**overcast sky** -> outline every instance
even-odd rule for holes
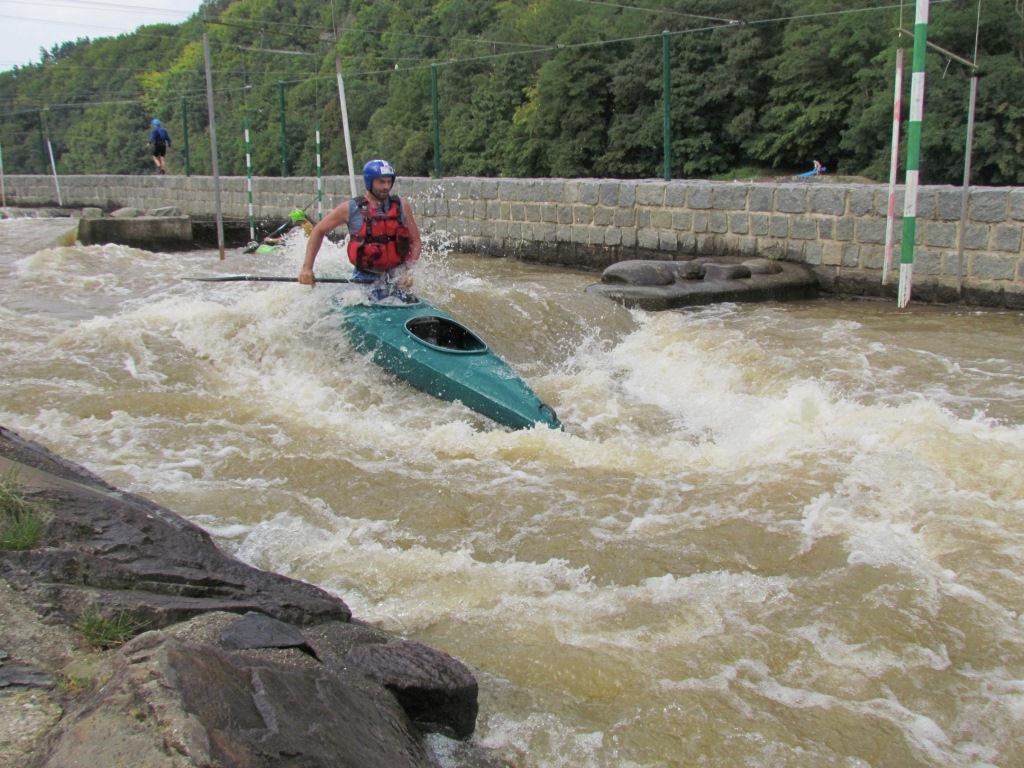
[[[0,0],[0,71],[40,61],[40,47],[49,50],[53,45],[83,37],[93,39],[113,36],[134,30],[141,25],[159,23],[180,23],[196,12],[202,0],[113,0],[106,2],[99,0]]]

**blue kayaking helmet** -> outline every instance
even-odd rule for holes
[[[157,127],[161,125],[161,121],[158,119],[154,118],[152,121],[152,126]]]
[[[385,160],[379,159],[374,159],[369,161],[364,165],[363,174],[364,181],[367,191],[372,191],[372,183],[374,179],[382,177],[390,177],[393,183],[396,179],[396,174],[392,165]]]

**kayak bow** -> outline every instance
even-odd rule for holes
[[[445,401],[457,401],[502,425],[517,429],[531,427],[539,423],[558,429],[561,425],[553,409],[544,404],[504,360],[490,350],[487,344],[469,329],[436,307],[420,299],[406,304],[392,298],[380,303],[348,305],[338,305],[350,341],[359,351],[370,354],[376,364],[422,391]]]

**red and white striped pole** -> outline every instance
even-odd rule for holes
[[[899,165],[898,156],[901,117],[902,107],[902,84],[904,64],[904,50],[901,46],[897,51],[896,59],[891,154],[884,257],[882,276],[882,285],[888,284],[893,261],[896,195],[895,191]]]

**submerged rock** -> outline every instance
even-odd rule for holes
[[[818,281],[812,269],[804,264],[759,258],[749,259],[729,259],[725,257],[708,257],[676,262],[649,260],[634,260],[619,262],[608,267],[602,275],[602,283],[588,286],[587,292],[603,295],[626,306],[650,310],[662,310],[688,306],[725,302],[779,301],[815,298],[818,292]]]
[[[363,645],[352,649],[345,660],[365,675],[391,690],[411,718],[425,731],[435,731],[458,738],[468,738],[474,730],[478,707],[477,701],[478,683],[468,668],[448,655],[417,642],[403,640],[383,645]]]

